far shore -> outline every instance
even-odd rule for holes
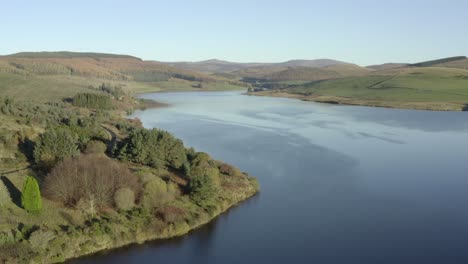
[[[294,94],[281,91],[260,91],[258,92],[254,92],[246,93],[246,95],[258,96],[275,97],[295,99],[305,101],[309,101],[321,103],[347,105],[392,108],[401,109],[416,110],[439,111],[468,111],[468,106],[460,103],[444,102],[406,102],[392,101],[370,100],[345,97],[317,95],[308,95]]]

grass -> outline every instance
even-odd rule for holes
[[[202,83],[202,88],[196,88],[197,84],[198,86],[200,82],[196,82],[178,79],[173,78],[166,81],[160,82],[156,82],[141,84],[135,84],[131,86],[131,90],[137,93],[162,92],[175,92],[198,91],[223,91],[242,90],[246,90],[246,87],[220,82],[210,82]]]
[[[338,103],[349,104],[368,105],[405,108],[427,109],[436,110],[462,110],[468,102],[468,70],[432,67],[426,68],[408,68],[396,71],[394,70],[374,73],[359,77],[351,77],[313,82],[290,86],[291,88],[281,90],[281,96],[291,97],[307,100],[326,102],[327,101]],[[258,95],[270,95],[274,92],[263,92]],[[280,96],[277,92],[275,96]]]

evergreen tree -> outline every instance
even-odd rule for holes
[[[186,151],[181,140],[177,139],[168,132],[156,129],[149,130],[143,129],[135,129],[124,142],[120,149],[118,156],[123,159],[127,159],[133,162],[152,166],[157,168],[166,166],[181,170],[183,166],[187,161]]]
[[[37,181],[34,177],[28,176],[25,181],[21,198],[22,206],[26,211],[33,213],[37,213],[41,211],[42,207],[42,200],[38,182]]]
[[[68,129],[61,127],[57,127],[59,128],[48,129],[45,133],[41,135],[39,141],[36,145],[34,152],[34,158],[37,164],[38,164],[46,169],[52,168],[57,162],[62,160],[65,158],[74,156],[79,153],[78,148],[78,139],[75,133],[74,133]]]

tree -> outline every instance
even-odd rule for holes
[[[41,166],[46,169],[52,168],[57,162],[69,157],[71,157],[79,154],[78,147],[78,140],[77,136],[68,129],[63,127],[49,129],[44,133],[40,136],[39,140],[36,145],[34,151],[34,158],[37,164]]]
[[[158,168],[161,167],[171,167],[175,169],[181,169],[187,160],[186,150],[181,140],[177,139],[168,132],[156,129],[149,130],[145,129],[134,129],[120,147],[119,157],[138,163]]]
[[[189,186],[188,186],[190,193],[190,198],[198,205],[206,209],[210,209],[216,206],[216,197],[218,189],[213,179],[209,175],[203,174],[194,177],[190,179]]]
[[[31,213],[37,213],[41,211],[42,207],[42,200],[38,182],[37,181],[34,177],[28,176],[25,181],[21,198],[22,206],[25,210]]]

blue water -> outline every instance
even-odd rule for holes
[[[231,163],[259,179],[261,187],[260,194],[223,215],[212,223],[181,238],[144,244],[106,252],[76,261],[77,263],[328,263],[468,263],[468,112],[434,112],[320,104],[287,99],[245,96],[237,92],[201,93],[167,93],[149,94],[144,97],[172,104],[166,108],[152,109],[135,113],[147,128],[156,127],[168,130],[184,141],[185,145],[207,152],[217,159]]]

